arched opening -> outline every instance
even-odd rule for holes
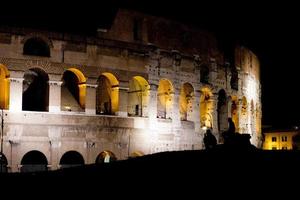
[[[143,77],[139,76],[134,76],[129,82],[128,101],[128,115],[131,116],[147,116],[147,111],[149,100],[149,93],[150,87],[148,83]]]
[[[26,55],[41,56],[46,57],[50,57],[50,49],[48,44],[42,39],[37,37],[35,37],[28,39],[25,43],[23,49],[23,54]]]
[[[77,69],[73,68],[71,68],[64,72],[63,77],[63,82],[61,88],[61,110],[63,111],[67,111],[84,112],[85,107],[86,91],[86,79],[82,72]]]
[[[160,118],[167,119],[171,119],[171,111],[172,107],[173,99],[174,92],[173,87],[170,81],[166,79],[162,79],[159,83],[157,98],[157,117]]]
[[[0,173],[7,173],[7,166],[8,164],[7,159],[5,155],[0,153]]]
[[[9,72],[5,66],[1,64],[0,65],[0,108],[3,109],[8,109],[9,107],[9,93],[10,89],[9,82]]]
[[[24,73],[23,87],[22,106],[22,110],[29,111],[48,111],[49,101],[49,90],[48,81],[49,79],[47,73],[42,70],[38,68],[34,68],[29,70]]]
[[[231,99],[231,117],[233,122],[235,126],[236,131],[238,132],[239,130],[239,122],[238,107],[238,101],[237,96],[232,96]]]
[[[48,163],[47,159],[45,155],[39,151],[34,150],[25,154],[22,159],[21,162],[22,167],[21,168],[21,172],[30,172],[43,171],[47,171],[47,167]]]
[[[206,65],[202,65],[200,69],[200,82],[203,83],[208,84],[209,82],[209,67]]]
[[[248,131],[249,122],[248,121],[248,104],[247,100],[245,96],[244,97],[243,95],[242,100],[241,115],[243,127],[242,128],[241,133],[247,133]]]
[[[180,117],[182,121],[187,121],[185,120],[192,121],[193,105],[192,106],[194,95],[194,89],[192,85],[188,83],[184,83],[182,87],[181,86],[179,102],[180,108]]]
[[[228,128],[228,116],[227,99],[226,93],[223,89],[219,91],[218,96],[217,110],[218,122],[218,128],[220,133],[226,131]]]
[[[60,160],[60,161],[59,165],[60,163],[61,168],[66,168],[80,166],[84,165],[84,159],[81,154],[76,151],[69,151],[65,153],[64,153]]]
[[[97,157],[95,163],[98,164],[105,163],[109,163],[117,160],[116,156],[115,155],[115,154],[110,151],[104,151],[100,153]]]
[[[109,73],[103,73],[101,74],[98,80],[97,95],[96,105],[97,103],[97,114],[113,115],[114,114],[118,111],[119,105],[119,83],[115,76],[113,74]]]
[[[210,89],[208,88],[204,88],[201,90],[200,105],[200,120],[201,128],[208,128],[212,129],[213,127],[213,119],[212,115],[213,109],[212,93]]]

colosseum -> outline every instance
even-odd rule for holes
[[[199,150],[203,148],[203,136],[206,129],[210,128],[220,144],[222,142],[221,132],[228,128],[227,117],[232,118],[238,132],[242,134],[247,133],[251,135],[251,143],[258,147],[261,145],[261,93],[259,61],[256,55],[249,49],[241,45],[235,45],[231,53],[225,53],[220,47],[214,34],[189,25],[163,18],[120,8],[108,28],[97,30],[97,34],[91,36],[30,28],[4,27],[0,28],[0,99],[2,123],[1,142],[1,171],[20,172],[39,170],[52,170],[75,165],[109,162],[116,159],[121,160],[131,157],[165,151]]]

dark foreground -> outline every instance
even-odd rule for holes
[[[295,182],[296,186],[300,176],[300,151],[265,151],[253,149],[227,149],[217,148],[210,151],[189,151],[167,152],[155,154],[107,164],[95,165],[88,165],[81,167],[65,169],[47,172],[22,174],[18,173],[8,174],[4,174],[0,176],[1,186],[8,189],[21,187],[31,189],[41,188],[47,191],[70,191],[73,195],[79,192],[90,194],[101,193],[110,190],[115,191],[114,195],[127,194],[135,194],[136,191],[148,191],[150,196],[159,191],[165,194],[170,192],[174,195],[176,192],[189,194],[205,192],[207,189],[232,191],[239,190],[251,191],[264,190],[271,185],[277,187],[286,186]]]

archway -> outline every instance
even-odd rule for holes
[[[38,37],[34,37],[29,39],[25,42],[23,49],[23,54],[25,55],[42,56],[46,57],[50,57],[50,49],[48,44],[42,39]]]
[[[105,163],[109,163],[117,160],[116,156],[115,155],[115,154],[110,151],[104,151],[100,153],[97,157],[95,163],[98,164]]]
[[[64,111],[68,111],[83,112],[85,108],[86,92],[86,79],[82,72],[80,70],[73,68],[71,68],[64,72],[63,77],[63,81],[61,89],[61,110]]]
[[[0,153],[0,173],[7,173],[7,166],[8,164],[7,159],[5,155]]]
[[[39,151],[34,150],[25,154],[22,159],[21,162],[22,167],[21,168],[21,172],[30,172],[43,171],[47,171],[47,167],[48,163],[47,159],[45,155]]]
[[[238,107],[238,101],[237,96],[232,96],[231,99],[231,106],[230,104],[231,108],[231,117],[233,122],[235,126],[236,132],[240,131],[239,130],[239,122]]]
[[[0,108],[3,109],[8,109],[9,107],[9,93],[10,89],[9,82],[9,72],[7,68],[4,65],[0,64]]]
[[[103,73],[100,76],[98,80],[97,97],[96,103],[97,107],[97,114],[101,114],[112,115],[116,113],[118,111],[119,107],[119,82],[113,74],[109,73]]]
[[[248,119],[249,115],[248,117],[248,104],[247,100],[245,96],[244,97],[243,95],[242,100],[241,115],[243,127],[242,128],[241,133],[247,133],[248,131],[249,122]]]
[[[147,116],[147,112],[146,111],[148,107],[149,97],[149,91],[150,87],[148,83],[143,77],[139,76],[134,76],[129,82],[128,101],[128,115],[131,116]]]
[[[48,74],[41,69],[37,68],[34,68],[29,70],[24,73],[23,87],[22,106],[22,110],[29,111],[48,111],[49,101],[49,97]]]
[[[213,105],[212,97],[213,95],[210,89],[208,88],[203,88],[202,90],[201,88],[200,106],[200,123],[202,128],[208,128],[212,129],[213,127],[213,119],[212,114],[214,106]]]
[[[223,89],[219,91],[218,96],[217,110],[218,122],[218,129],[220,133],[221,133],[227,130],[228,128],[228,116],[227,99],[226,93]]]
[[[194,89],[192,85],[188,83],[184,83],[182,87],[181,86],[179,102],[180,108],[180,117],[182,121],[187,121],[185,120],[192,121],[193,106],[192,104],[194,96]]]
[[[169,119],[171,118],[171,111],[172,107],[173,99],[174,92],[173,87],[170,81],[166,79],[161,79],[163,80],[160,80],[158,89],[157,98],[157,116],[158,118]]]
[[[62,169],[63,168],[74,167],[84,165],[84,159],[81,154],[76,151],[69,151],[65,153],[64,153],[60,160],[60,163],[59,163]]]
[[[209,72],[210,74],[209,67],[206,65],[202,65],[200,69],[200,82],[203,83],[208,84],[209,82]]]

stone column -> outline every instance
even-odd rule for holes
[[[86,114],[95,115],[96,113],[96,90],[98,86],[99,85],[93,84],[86,84],[86,97],[85,108],[85,112]]]
[[[157,121],[157,92],[158,86],[154,84],[150,84],[150,92],[149,96],[150,96],[148,108],[149,108],[148,110],[149,114],[148,112],[149,122],[150,124],[148,125],[155,127],[155,125]]]
[[[23,86],[23,82],[24,78],[17,78],[11,77],[10,80],[10,89],[9,106],[9,110],[12,111],[18,112],[22,111],[22,102]]]
[[[123,117],[127,117],[128,115],[127,109],[128,103],[127,105],[128,99],[128,93],[129,89],[128,87],[124,87],[120,86],[119,89],[119,108],[117,113],[115,113],[119,116]]]
[[[195,91],[195,93],[193,101],[193,119],[195,128],[195,132],[198,133],[200,133],[201,129],[200,116],[200,100],[201,92],[199,91]]]
[[[241,113],[242,105],[243,104],[242,99],[238,99],[237,105],[237,109],[238,123],[238,127],[236,127],[236,132],[242,133],[242,132],[244,125],[244,118]]]
[[[48,81],[49,87],[49,112],[60,112],[61,110],[61,89],[62,81]]]
[[[180,89],[174,89],[174,93],[172,101],[172,126],[175,127],[181,127],[180,115],[180,111],[179,106],[180,108],[179,101],[180,93]]]
[[[220,137],[220,133],[218,131],[218,114],[217,110],[218,98],[218,94],[216,93],[214,93],[213,96],[212,96],[210,101],[212,101],[213,107],[213,109],[211,113],[213,120],[212,119],[213,127],[213,133],[216,137],[219,142]]]

